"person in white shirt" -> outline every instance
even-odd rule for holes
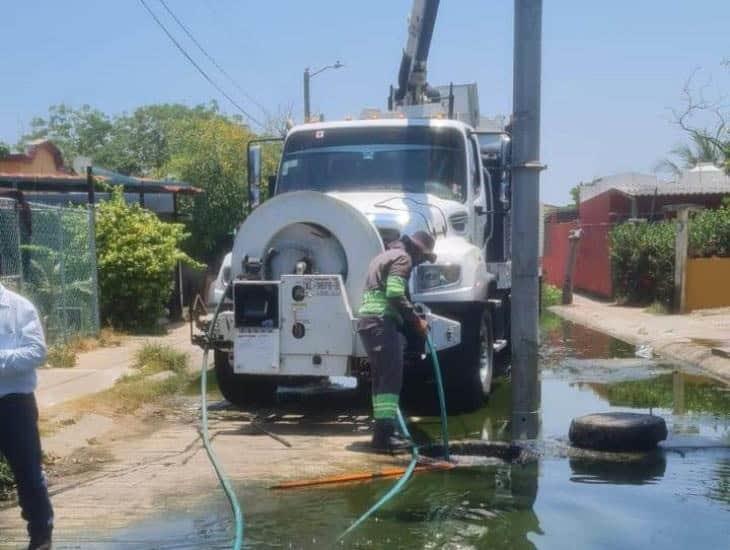
[[[15,479],[22,516],[27,522],[30,541],[29,550],[47,550],[51,548],[51,537],[53,526],[53,512],[47,488],[46,478],[42,468],[42,454],[38,426],[38,411],[34,393],[37,383],[36,369],[44,364],[47,351],[42,326],[36,309],[29,301],[4,287],[0,283],[0,454],[7,460]]]

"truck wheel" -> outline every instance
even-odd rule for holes
[[[461,319],[462,325],[462,344],[453,350],[446,350],[440,358],[445,380],[445,388],[447,407],[450,413],[461,413],[474,411],[482,406],[486,397],[490,394],[494,368],[493,331],[489,311],[485,309],[475,314],[465,316]]]
[[[219,388],[223,397],[231,403],[239,407],[245,407],[251,405],[263,405],[272,402],[277,388],[276,379],[267,376],[235,374],[227,352],[216,350],[214,355],[215,371]]]

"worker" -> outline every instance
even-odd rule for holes
[[[44,364],[47,351],[42,327],[35,307],[28,300],[0,285],[0,454],[6,459],[15,479],[22,516],[26,521],[30,540],[29,550],[50,550],[53,525],[53,512],[47,488],[46,478],[42,468],[42,455],[38,427],[38,411],[34,393],[37,382],[36,369]]]
[[[375,423],[371,446],[375,452],[396,452],[410,448],[411,442],[397,431],[396,420],[403,377],[404,331],[410,329],[424,337],[428,329],[427,323],[417,315],[409,298],[408,283],[413,267],[426,261],[435,262],[434,238],[426,231],[418,231],[410,236],[405,236],[389,245],[387,250],[375,257],[370,263],[361,307],[358,316],[358,331],[368,356],[371,371],[373,414]]]

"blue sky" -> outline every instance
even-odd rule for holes
[[[695,67],[702,67],[701,78],[713,77],[712,88],[730,92],[730,70],[721,66],[722,59],[730,57],[730,3],[725,0],[616,0],[612,1],[544,0],[542,159],[550,168],[542,176],[542,197],[547,203],[567,203],[569,189],[579,181],[623,170],[649,171],[661,156],[684,137],[670,122],[670,108],[680,106],[682,85]],[[49,105],[62,102],[77,106],[86,103],[112,114],[130,110],[142,104],[168,102],[195,104],[216,99],[227,113],[235,111],[176,50],[136,0],[66,0],[62,2],[12,2],[4,7],[0,27],[3,56],[0,104],[0,139],[14,144],[33,116],[45,114]],[[170,6],[216,59],[246,91],[271,111],[291,104],[301,119],[301,75],[305,66],[319,67],[341,59],[346,68],[324,73],[312,80],[313,111],[322,110],[329,119],[358,114],[365,106],[384,106],[388,85],[395,81],[411,0],[373,0],[365,2],[326,0],[269,0],[262,2],[227,0],[167,0]],[[513,3],[509,0],[442,0],[428,68],[430,83],[478,82],[483,114],[511,112]],[[157,0],[147,0],[202,65],[253,115],[262,113],[206,61],[164,12]]]

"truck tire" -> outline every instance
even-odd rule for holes
[[[453,350],[445,350],[439,357],[444,375],[444,381],[447,407],[449,414],[470,412],[480,408],[490,393],[494,368],[493,331],[491,317],[487,308],[481,308],[476,312],[466,314],[460,319],[462,326],[462,344]]]
[[[216,350],[214,356],[214,365],[219,389],[224,398],[237,407],[246,407],[252,405],[265,405],[272,402],[275,396],[277,385],[275,378],[266,376],[254,375],[235,374],[227,352]]]

